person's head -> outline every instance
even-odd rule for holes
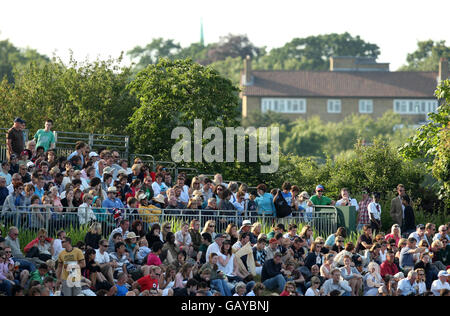
[[[343,258],[343,262],[346,267],[350,266],[352,261],[350,256],[346,255]]]
[[[345,245],[345,250],[349,252],[353,252],[355,249],[355,245],[351,242],[347,242]]]
[[[311,286],[317,289],[320,285],[321,283],[320,279],[316,276],[313,276],[310,281],[311,281]]]
[[[363,228],[363,233],[367,236],[372,236],[372,230],[370,225],[364,225]]]
[[[407,276],[408,280],[412,281],[410,282],[412,283],[416,281],[417,277],[417,272],[413,270],[412,270],[410,271],[409,271]]]
[[[325,190],[324,191],[324,186],[322,185],[317,185],[315,189],[316,194],[320,199],[323,195]]]
[[[339,269],[335,268],[333,269],[332,269],[330,273],[332,278],[335,283],[339,282],[341,277],[341,273]]]
[[[117,232],[118,233],[113,234],[113,240],[114,244],[118,244],[116,243],[121,242],[123,241],[123,237],[121,233]]]
[[[349,192],[348,188],[342,188],[340,192],[342,198],[347,198],[347,200],[350,196],[349,197]]]
[[[63,248],[66,250],[68,250],[72,249],[72,241],[70,237],[66,236],[65,236],[61,243]]]
[[[115,252],[120,255],[123,255],[125,253],[126,247],[125,243],[123,242],[119,242],[115,244]]]
[[[257,240],[257,244],[256,246],[258,250],[263,250],[265,247],[267,242],[266,239],[262,238],[261,238]]]
[[[215,232],[215,221],[213,220],[208,220],[208,222],[207,220],[203,229],[203,232],[207,232],[211,233],[211,234]]]
[[[13,227],[10,227],[8,235],[12,240],[16,240],[18,238],[19,232],[17,227],[11,226]]]
[[[240,238],[239,238],[241,243],[243,246],[247,244],[250,240],[250,233],[246,232],[245,232],[241,234]]]
[[[421,253],[420,258],[421,261],[425,264],[426,264],[430,263],[430,256],[428,252],[423,252],[425,253]]]
[[[300,233],[300,236],[305,239],[310,239],[313,234],[313,231],[311,226],[309,225],[304,225]]]
[[[380,201],[381,195],[379,192],[373,192],[372,195],[372,199],[377,203]]]
[[[392,250],[388,250],[386,254],[386,261],[390,262],[388,263],[393,263],[395,259],[395,254]]]
[[[425,231],[428,236],[433,236],[435,234],[436,230],[436,225],[432,223],[427,223],[425,226]]]
[[[403,184],[398,184],[396,190],[399,196],[401,196],[405,195],[406,191],[405,192],[405,188]]]
[[[263,195],[267,192],[267,186],[264,184],[259,184],[257,187],[257,191],[258,195],[262,196]]]
[[[294,223],[290,223],[292,224],[289,224],[288,229],[289,233],[293,236],[295,236],[297,233],[298,226]]]
[[[438,279],[443,283],[447,282],[447,280],[449,276],[450,275],[446,272],[448,271],[441,270],[443,271],[439,271],[438,275]]]
[[[282,263],[282,254],[280,252],[276,252],[274,255],[273,260],[276,265],[277,263],[277,265]]]
[[[285,283],[284,291],[286,291],[290,293],[295,293],[296,291],[296,287],[297,287],[295,282],[293,281],[289,281]]]
[[[253,291],[256,297],[257,296],[261,296],[263,291],[264,291],[266,287],[265,287],[263,283],[259,282],[254,285]]]
[[[186,287],[189,293],[196,293],[197,289],[198,283],[195,279],[189,279],[186,284]]]
[[[318,242],[315,241],[311,243],[310,251],[313,252],[315,252],[320,253],[320,252],[322,248],[322,244]]]
[[[416,231],[418,236],[423,237],[425,234],[425,225],[421,224],[420,224],[416,226]]]

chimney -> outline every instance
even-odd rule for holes
[[[253,83],[253,79],[251,65],[251,58],[248,54],[244,60],[244,70],[243,79],[242,81],[244,85],[252,85]]]
[[[448,61],[447,59],[442,57],[440,60],[439,64],[439,68],[438,83],[449,78],[449,68]]]

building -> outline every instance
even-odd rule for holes
[[[323,121],[340,121],[353,113],[367,114],[376,119],[380,117],[388,110],[392,110],[407,121],[413,123],[419,123],[427,120],[427,113],[437,111],[438,102],[434,95],[438,81],[448,77],[449,72],[447,60],[441,58],[439,72],[390,72],[388,63],[377,63],[374,58],[334,57],[330,58],[330,71],[252,71],[251,61],[248,56],[244,63],[244,69],[241,80],[242,116],[246,117],[254,113],[271,111],[279,113],[292,121],[300,117],[307,119],[316,115],[320,116]]]

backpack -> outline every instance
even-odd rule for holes
[[[292,213],[292,209],[290,205],[288,205],[288,204],[281,193],[281,190],[279,190],[274,198],[274,203],[276,211],[276,217],[278,218],[282,218],[288,216]]]

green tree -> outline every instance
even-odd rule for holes
[[[428,40],[426,41],[418,41],[418,48],[414,52],[407,55],[407,64],[399,68],[399,70],[404,71],[438,71],[439,61],[441,57],[450,58],[450,47],[445,45],[445,41],[438,41]]]
[[[0,41],[0,80],[2,80],[5,76],[8,82],[14,83],[14,77],[13,73],[15,68],[20,68],[24,67],[30,63],[30,62],[34,62],[40,64],[49,62],[50,60],[47,56],[39,54],[37,51],[29,48],[21,49],[15,46],[8,40]]]
[[[27,128],[34,130],[42,128],[44,120],[49,117],[53,119],[57,130],[113,134],[122,134],[138,101],[125,90],[131,75],[130,68],[119,66],[121,59],[117,60],[112,60],[79,63],[72,59],[67,66],[61,60],[39,65],[33,63],[14,73],[16,80],[14,86],[5,81],[1,82],[0,105],[0,120],[3,126],[9,126],[15,116],[22,116],[27,122]]]
[[[136,62],[135,71],[137,72],[143,69],[150,64],[157,64],[160,58],[174,58],[180,51],[181,47],[179,43],[175,43],[174,40],[170,39],[166,40],[162,38],[154,38],[152,42],[148,44],[144,47],[138,46],[127,52],[131,59]]]
[[[171,133],[174,128],[181,126],[193,129],[194,119],[202,119],[204,128],[214,126],[221,128],[229,126],[236,126],[238,113],[238,88],[232,85],[231,81],[219,75],[219,73],[210,67],[205,67],[190,60],[177,60],[162,59],[155,65],[150,65],[138,74],[136,78],[129,84],[129,89],[140,101],[140,105],[131,118],[128,130],[132,135],[132,141],[138,151],[152,154],[159,158],[169,159],[171,148],[175,141],[171,139]]]
[[[377,57],[380,53],[379,47],[375,44],[366,42],[358,36],[354,37],[348,33],[339,34],[333,33],[323,35],[311,36],[304,38],[295,38],[290,42],[286,43],[283,47],[273,49],[266,55],[261,57],[259,61],[255,63],[255,69],[270,70],[325,70],[329,69],[329,57],[335,56]]]
[[[440,100],[440,105],[436,113],[429,113],[429,119],[428,123],[420,127],[417,131],[400,150],[401,155],[408,160],[412,160],[417,161],[418,159],[425,160],[425,164],[427,168],[440,183],[441,190],[440,197],[445,200],[447,207],[450,207],[450,131],[450,80],[444,80],[439,85],[435,93],[436,97]]]

